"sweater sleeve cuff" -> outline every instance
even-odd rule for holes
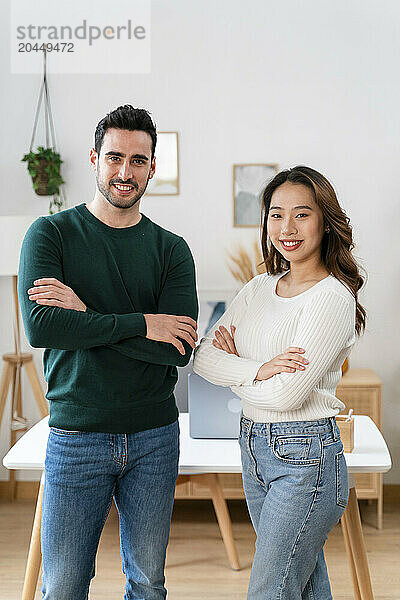
[[[115,328],[109,343],[113,343],[125,338],[139,336],[146,337],[147,329],[145,318],[143,313],[130,313],[126,314],[115,314],[116,323]]]
[[[252,385],[256,383],[256,377],[259,370],[264,363],[265,362],[260,362],[252,361],[255,366],[249,372],[249,378],[246,382],[245,380],[242,385]]]

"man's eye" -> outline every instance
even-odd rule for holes
[[[269,215],[272,217],[270,218],[275,217],[280,217],[280,214],[276,213]]]
[[[309,215],[305,213],[300,213],[296,216],[300,217],[298,216],[302,217],[306,217]]]
[[[144,160],[140,159],[134,159],[134,161],[132,161],[136,164],[144,165],[142,164],[144,164]]]
[[[109,157],[111,161],[118,161],[119,159],[119,157],[115,156],[111,156]]]

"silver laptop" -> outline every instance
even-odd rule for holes
[[[195,373],[190,373],[188,376],[188,404],[190,431],[191,438],[224,438],[233,439],[238,438],[239,434],[241,411],[241,400],[227,387],[217,386],[210,383]]]

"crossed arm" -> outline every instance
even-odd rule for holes
[[[291,341],[292,345],[281,354],[266,362],[258,362],[238,355],[234,341],[235,328],[231,329],[231,324],[240,322],[238,316],[245,311],[244,294],[240,293],[234,303],[216,325],[214,331],[204,338],[195,353],[194,371],[216,385],[230,386],[234,393],[256,406],[279,411],[296,410],[301,406],[343,350],[350,347],[355,342],[355,305],[335,292],[327,290],[312,297],[307,306],[303,308],[296,331]],[[241,309],[235,311],[236,305]]]
[[[40,218],[32,224],[27,233],[22,246],[18,282],[18,292],[26,334],[32,346],[71,350],[99,346],[108,346],[121,353],[132,358],[156,364],[182,366],[188,362],[197,337],[196,324],[198,306],[195,291],[195,279],[193,259],[183,239],[176,244],[180,259],[170,266],[167,277],[159,298],[158,309],[159,313],[155,315],[136,313],[103,315],[87,308],[85,304],[63,280],[61,250],[54,232],[54,227],[46,218]],[[170,304],[176,296],[180,299],[179,306]],[[176,317],[176,312],[183,314]]]

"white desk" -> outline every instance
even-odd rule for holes
[[[189,413],[182,413],[179,418],[181,430],[181,444],[180,473],[202,473],[206,472],[223,473],[241,473],[240,449],[236,440],[205,439],[192,439],[189,435]],[[385,472],[391,469],[391,458],[384,438],[370,417],[361,415],[355,415],[354,444],[354,449],[352,453],[344,453],[349,473],[376,472]]]
[[[179,468],[180,474],[221,473],[241,473],[240,449],[236,440],[209,439],[192,439],[189,435],[189,413],[181,413],[179,419],[181,434],[181,446]],[[354,446],[353,452],[345,454],[346,461],[349,473],[374,472],[387,472],[392,466],[389,451],[382,435],[369,416],[355,415]],[[49,430],[48,423],[48,417],[45,417],[24,434],[3,459],[3,465],[9,469],[43,470],[44,466],[46,447]]]
[[[215,508],[222,535],[232,568],[239,568],[229,515],[218,479],[217,473],[241,473],[241,466],[239,445],[236,440],[190,439],[188,414],[180,414],[181,448],[178,483],[189,477],[202,477],[210,487]],[[350,476],[351,486],[348,505],[341,521],[356,600],[373,600],[373,596],[358,506],[353,480]],[[374,472],[387,472],[391,467],[391,458],[383,436],[369,417],[355,415],[354,448],[352,453],[345,455],[349,473]],[[45,454],[49,430],[47,416],[27,432],[11,449],[3,459],[4,466],[10,469],[44,469]],[[22,600],[33,600],[41,561],[40,550],[40,523],[44,476],[42,475],[35,515],[25,577]]]

